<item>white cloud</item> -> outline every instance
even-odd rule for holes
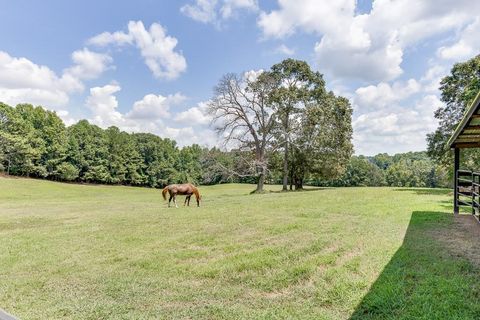
[[[78,50],[72,53],[72,60],[74,65],[64,70],[62,78],[62,83],[67,91],[83,91],[84,87],[83,80],[89,80],[97,78],[110,67],[113,60],[109,55],[93,52],[86,48],[82,50]]]
[[[109,66],[113,60],[109,55],[105,54],[97,53],[93,52],[86,48],[82,50],[78,50],[72,53],[72,60],[75,65],[67,69],[64,72],[76,78],[81,79],[92,79],[96,78],[106,70]]]
[[[173,120],[170,111],[170,107],[181,104],[186,98],[179,93],[172,95],[165,96],[152,94],[145,95],[142,99],[135,102],[130,110],[124,113],[119,111],[119,103],[115,95],[121,90],[119,84],[114,83],[99,87],[90,88],[90,94],[86,100],[86,106],[91,110],[92,114],[91,122],[103,128],[111,126],[116,126],[128,132],[150,132],[164,138],[166,137],[176,140],[181,146],[188,145],[195,143],[212,146],[217,145],[217,139],[215,133],[205,125],[206,116],[202,111],[207,107],[202,103],[184,112],[177,113]],[[62,118],[67,118],[69,113],[65,113]]]
[[[411,79],[405,82],[397,81],[392,85],[382,82],[377,85],[372,85],[365,87],[361,87],[356,90],[355,104],[359,105],[361,111],[383,108],[387,107],[393,103],[403,100],[420,91],[421,86],[415,79]]]
[[[193,4],[187,4],[181,7],[180,11],[185,15],[199,22],[206,23],[210,23],[218,27],[219,27],[222,22],[233,17],[238,11],[245,10],[253,12],[258,11],[258,5],[257,0],[195,0]]]
[[[480,33],[480,19],[478,16],[473,22],[460,31],[456,42],[450,46],[446,46],[440,47],[437,51],[438,56],[443,59],[456,61],[465,60],[471,58],[476,55],[480,53],[480,44],[478,40],[478,36]]]
[[[185,15],[197,21],[204,23],[210,23],[216,21],[216,9],[215,9],[217,2],[216,0],[196,0],[194,4],[188,4],[181,7],[181,12]]]
[[[439,89],[442,78],[446,76],[449,70],[446,66],[436,63],[430,67],[420,81],[422,83],[424,91],[428,93],[439,93]]]
[[[83,90],[83,81],[97,77],[106,70],[111,62],[111,58],[107,55],[92,52],[87,49],[82,50],[76,51],[72,54],[73,65],[63,71],[62,76],[58,76],[56,73],[46,66],[39,65],[25,58],[18,58],[10,56],[7,52],[0,51],[0,100],[8,104],[15,105],[19,103],[29,103],[37,105],[42,105],[48,108],[56,108],[64,106],[68,103],[70,93]]]
[[[122,114],[117,111],[118,105],[118,101],[114,94],[122,89],[116,84],[110,84],[102,87],[95,87],[90,89],[90,95],[87,97],[86,104],[92,112],[93,116],[92,122],[100,126],[105,127],[112,125],[120,126],[125,124],[124,118]]]
[[[144,96],[143,99],[134,103],[133,108],[127,115],[128,118],[133,119],[152,119],[169,118],[170,114],[169,110],[172,105],[177,105],[184,101],[185,101],[186,97],[179,93],[175,93],[177,94],[166,96],[150,94]]]
[[[435,95],[428,95],[415,102],[413,106],[406,105],[402,106],[397,105],[386,108],[365,113],[357,117],[352,124],[354,129],[353,140],[356,154],[372,155],[383,152],[393,153],[425,150],[425,143],[426,134],[434,131],[437,125],[437,121],[432,117],[433,111],[442,104]]]
[[[62,119],[66,126],[69,126],[75,124],[78,120],[71,116],[68,110],[59,110],[55,112],[57,113],[56,114]]]
[[[244,72],[243,76],[246,81],[252,82],[256,80],[264,71],[263,69],[258,69],[260,70],[251,70]]]
[[[133,42],[133,38],[131,34],[127,34],[123,32],[119,31],[112,33],[108,32],[104,32],[93,37],[87,40],[87,44],[99,46],[106,46],[112,44],[121,45],[132,44]]]
[[[101,46],[114,45],[121,46],[127,44],[134,44],[140,51],[145,63],[152,72],[155,77],[161,79],[174,79],[187,69],[187,63],[182,53],[175,50],[178,40],[174,37],[168,36],[164,27],[157,23],[153,23],[147,31],[141,21],[130,21],[128,24],[128,33],[118,31],[113,33],[105,32],[91,38],[87,42],[88,44]]]
[[[279,46],[275,49],[275,51],[276,53],[285,55],[290,56],[295,54],[295,50],[291,48],[290,48],[284,44],[283,44]]]
[[[176,115],[174,119],[177,123],[184,124],[192,126],[203,125],[207,125],[211,122],[211,118],[207,114],[207,102],[201,102],[196,106],[188,109],[188,110],[181,112]]]
[[[405,48],[412,47],[422,40],[441,33],[459,28],[472,21],[472,13],[480,11],[480,2],[447,0],[439,2],[434,0],[423,1],[409,0],[377,0],[373,2],[371,13],[355,15],[356,0],[329,1],[319,5],[317,0],[278,0],[279,8],[270,12],[260,12],[257,25],[261,28],[264,38],[285,38],[297,32],[316,34],[320,39],[315,45],[316,60],[320,69],[336,78],[357,79],[368,81],[388,81],[396,78],[403,73],[402,66]],[[471,46],[472,40],[460,40],[455,47],[445,48],[440,54],[446,56],[457,56],[466,54],[475,48]],[[472,36],[478,28],[476,24],[472,24],[470,29]]]

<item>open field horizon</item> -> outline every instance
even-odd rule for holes
[[[462,227],[452,214],[450,189],[435,189],[373,187],[369,188],[320,188],[305,192],[271,192],[250,195],[253,185],[229,184],[201,187],[202,207],[183,207],[183,196],[177,200],[180,208],[168,208],[158,189],[117,186],[67,184],[30,179],[0,177],[0,307],[22,319],[131,319],[182,318],[227,319],[265,318],[342,319],[431,318],[476,319],[480,314],[476,300],[480,294],[475,257],[467,254],[469,238],[462,234]],[[268,191],[280,191],[281,187],[266,185]]]

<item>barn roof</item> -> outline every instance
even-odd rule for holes
[[[453,134],[450,138],[448,142],[448,148],[480,148],[480,92],[479,92],[469,107],[468,110],[458,125]]]

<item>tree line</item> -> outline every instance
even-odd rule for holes
[[[258,177],[251,165],[255,159],[255,154],[238,148],[227,151],[215,147],[206,149],[196,145],[179,148],[175,141],[147,133],[126,133],[114,126],[104,129],[83,120],[67,128],[55,112],[23,103],[14,107],[0,103],[0,170],[13,175],[27,176],[54,180],[159,187],[172,183],[192,182],[199,184],[213,184],[233,182],[244,183],[257,183]],[[450,172],[434,162],[425,152],[411,152],[392,156],[384,153],[371,157],[353,156],[345,162],[345,171],[335,178],[325,178],[309,170],[301,173],[304,184],[321,186],[388,186],[411,187],[448,187],[451,181]],[[269,165],[265,175],[265,182],[271,184],[281,184],[283,180],[283,150],[278,149],[268,153]],[[291,148],[290,158],[298,162],[291,165],[291,170],[301,171],[303,158],[295,153],[296,146]],[[288,172],[291,177],[296,175],[292,172]]]
[[[66,128],[64,122],[54,112],[27,104],[20,104],[15,107],[0,103],[0,170],[9,174],[57,180],[113,184],[124,184],[157,187],[172,183],[190,181],[195,182],[200,181],[201,171],[199,160],[202,149],[197,145],[178,148],[175,141],[147,133],[126,133],[113,126],[105,130],[84,120]]]

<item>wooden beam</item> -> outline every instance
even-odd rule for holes
[[[459,213],[458,200],[458,176],[457,178],[459,168],[460,154],[460,149],[457,147],[455,147],[454,152],[454,214],[458,214]]]
[[[475,129],[476,130],[480,130],[480,125],[469,125],[471,126],[466,126],[464,130],[464,131],[467,130],[471,130]]]
[[[458,142],[453,145],[454,148],[464,149],[462,148],[480,148],[480,142],[466,142],[458,143]]]
[[[480,114],[474,114],[470,117],[473,119],[477,119],[480,118]]]

